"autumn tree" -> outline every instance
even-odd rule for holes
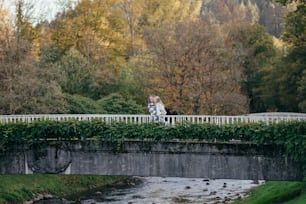
[[[220,23],[225,25],[228,24],[231,26],[233,24],[238,24],[244,22],[254,23],[259,21],[259,11],[257,6],[249,0],[245,1],[235,0],[215,0],[205,4],[204,6],[209,8],[202,10],[204,11],[200,14],[205,21],[208,16],[214,23]]]
[[[1,4],[0,7],[0,13],[2,21],[0,23],[0,66],[1,71],[0,74],[0,84],[1,82],[0,90],[1,96],[0,98],[1,110],[7,110],[8,113],[10,109],[10,104],[5,102],[7,101],[3,98],[7,94],[11,92],[13,83],[11,77],[11,70],[9,66],[9,63],[10,59],[8,59],[9,50],[8,49],[11,43],[11,39],[13,38],[13,33],[12,22],[10,18],[9,19],[8,11],[3,8]],[[1,111],[2,113],[5,111]]]
[[[118,6],[122,13],[124,23],[125,21],[126,27],[125,36],[128,40],[128,47],[127,45],[128,53],[128,57],[134,56],[137,54],[137,50],[143,45],[143,42],[141,36],[141,18],[140,18],[143,12],[143,9],[146,1],[144,0],[122,0],[118,2],[116,6]]]
[[[61,15],[59,15],[55,21],[51,23],[52,40],[52,44],[65,52],[69,52],[70,49],[75,49],[82,55],[93,69],[94,75],[94,81],[92,85],[94,94],[90,97],[98,98],[105,94],[110,93],[109,88],[117,85],[121,69],[126,62],[127,55],[127,41],[124,34],[126,28],[124,23],[122,14],[120,9],[116,6],[119,0],[97,0],[93,1],[89,0],[82,0],[75,7],[68,10]]]
[[[233,79],[233,74],[230,66],[227,66],[226,60],[227,56],[223,38],[218,27],[211,26],[200,20],[192,20],[176,24],[174,30],[169,29],[169,25],[158,29],[149,29],[145,36],[152,58],[152,66],[155,68],[151,74],[155,79],[154,84],[151,88],[161,95],[165,100],[167,106],[172,113],[185,114],[235,114],[246,112],[246,98],[239,93],[239,86]]]
[[[51,30],[53,43],[58,47],[64,50],[68,50],[71,48],[75,48],[92,64],[96,63],[97,64],[101,63],[105,66],[115,68],[123,62],[126,55],[126,44],[123,33],[123,26],[122,15],[115,6],[116,0],[106,0],[108,1],[97,0],[93,1],[89,0],[83,0],[78,3],[75,8],[72,9],[65,12],[61,15],[52,23],[53,29]]]
[[[154,27],[160,27],[163,25],[173,26],[175,24],[191,18],[196,18],[200,15],[201,5],[202,5],[201,1],[197,1],[175,0],[166,0],[168,1],[160,0],[150,0],[145,3],[141,17],[141,23],[143,26]]]
[[[134,50],[134,55],[129,58],[125,67],[123,75],[125,81],[121,84],[125,84],[124,92],[131,94],[139,103],[146,104],[146,99],[149,94],[155,92],[155,90],[151,90],[152,84],[152,77],[150,74],[153,68],[151,62],[151,57],[150,50],[148,50],[147,42],[144,37],[147,34],[152,30],[168,27],[169,29],[179,23],[191,18],[196,18],[200,15],[201,1],[169,0],[171,1],[155,0],[149,1],[143,0],[145,1],[137,1],[137,10],[133,10],[135,15],[137,11],[137,16],[134,27],[136,39],[138,39]],[[135,3],[135,1],[130,1],[130,3]]]
[[[65,104],[59,86],[51,81],[46,81],[43,77],[44,73],[39,71],[35,64],[37,57],[35,42],[36,42],[36,32],[30,21],[30,17],[26,15],[25,9],[27,8],[22,0],[18,0],[16,6],[16,11],[15,22],[9,20],[8,16],[3,16],[4,20],[0,30],[1,42],[1,82],[0,91],[1,95],[0,104],[0,114],[32,113],[62,112],[65,109],[64,104]]]

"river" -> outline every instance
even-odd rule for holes
[[[261,185],[264,181],[255,182],[251,180],[242,180],[220,179],[213,180],[209,179],[189,178],[163,177],[141,177],[144,183],[129,188],[109,189],[105,191],[97,191],[87,195],[82,196],[77,199],[78,201],[59,199],[53,199],[37,201],[35,204],[72,204],[76,203],[87,204],[169,204],[182,203],[186,204],[190,203],[195,204],[200,204],[207,203],[205,204],[228,203],[234,199],[243,198],[248,195],[251,188]]]

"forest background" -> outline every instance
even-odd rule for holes
[[[306,112],[306,0],[117,0],[89,0],[67,1],[63,9],[50,21],[34,18],[32,1],[16,0],[14,16],[0,3],[0,76],[0,114],[87,113],[107,113],[138,114],[147,112],[147,100],[149,95],[159,95],[165,104],[169,114],[197,114],[232,115],[271,111]]]

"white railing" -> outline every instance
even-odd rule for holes
[[[264,122],[268,124],[273,123],[277,123],[281,121],[294,121],[292,120],[302,121],[302,120],[306,121],[306,114],[302,113],[257,113],[255,114],[244,115],[234,116],[224,116],[202,115],[169,115],[165,116],[166,124],[171,125],[187,122],[195,124],[201,124],[205,123],[222,125],[223,124],[245,123],[258,122]],[[59,121],[64,121],[73,119],[78,120],[85,120],[89,121],[94,119],[98,119],[107,123],[117,122],[134,123],[140,124],[152,122],[150,115],[142,115],[108,114],[38,114],[36,115],[0,115],[0,123],[12,123],[21,122],[30,123],[36,121],[50,120]]]

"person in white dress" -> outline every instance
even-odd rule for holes
[[[167,113],[167,112],[163,103],[159,96],[156,96],[155,99],[156,113],[159,123],[163,125],[165,124],[165,116]]]
[[[158,122],[157,112],[156,107],[155,97],[153,96],[149,96],[148,104],[147,108],[148,106],[148,110],[151,116],[153,122]]]

